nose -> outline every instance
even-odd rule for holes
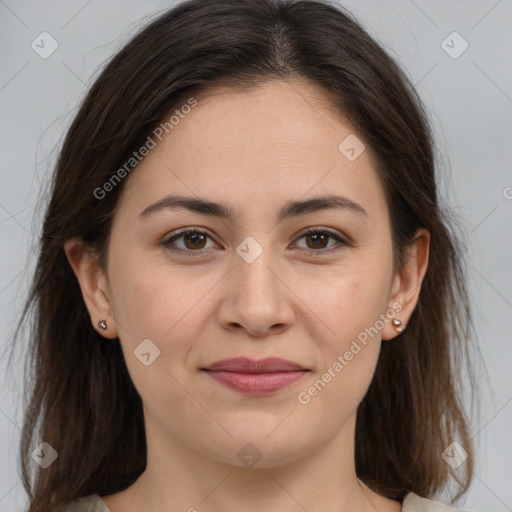
[[[264,337],[268,335],[281,333],[291,326],[295,318],[295,312],[292,306],[294,294],[287,284],[285,273],[270,253],[270,250],[264,250],[257,259],[249,263],[237,254],[234,254],[234,267],[229,274],[228,280],[225,286],[223,299],[217,314],[219,323],[227,330],[245,330],[248,335],[255,337]]]

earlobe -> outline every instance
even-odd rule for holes
[[[393,326],[395,330],[395,332],[400,333],[405,329],[405,326],[402,321],[399,320],[395,318],[392,321]]]
[[[74,238],[67,240],[64,244],[64,250],[68,261],[78,281],[84,301],[90,315],[93,326],[102,336],[112,339],[118,336],[116,325],[113,316],[111,302],[106,283],[106,277],[104,271],[99,267],[97,255],[78,238]]]
[[[400,272],[394,276],[393,284],[389,301],[390,304],[397,303],[401,304],[401,310],[389,324],[385,326],[382,332],[382,340],[391,340],[404,331],[409,320],[417,304],[423,280],[427,270],[429,256],[430,234],[425,228],[419,228],[416,233],[412,243],[407,250],[405,262]]]

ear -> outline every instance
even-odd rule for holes
[[[65,241],[64,246],[64,250],[69,263],[79,283],[84,301],[90,315],[93,326],[103,336],[110,339],[115,339],[118,335],[117,328],[113,314],[110,296],[107,285],[107,280],[104,272],[99,265],[97,255],[78,238],[73,238]],[[98,321],[105,320],[108,328],[104,330],[99,330],[98,323]]]
[[[388,306],[390,309],[392,304],[400,304],[402,308],[396,315],[395,319],[402,322],[401,328],[405,331],[408,322],[417,304],[423,280],[428,266],[430,239],[430,232],[424,228],[419,228],[415,234],[412,244],[407,250],[405,256],[405,260],[403,268],[394,276]],[[391,340],[400,334],[391,320],[386,325],[382,331],[382,340]]]

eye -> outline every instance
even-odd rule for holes
[[[319,253],[334,253],[351,244],[336,231],[326,228],[309,228],[298,240],[305,239],[309,246],[304,249],[307,253],[316,255]],[[186,229],[175,234],[162,243],[168,250],[186,255],[195,256],[201,256],[204,249],[207,249],[206,245],[207,241],[211,237],[207,232],[197,229]],[[328,243],[329,238],[333,239],[338,242],[338,246],[333,248],[325,249]],[[182,241],[184,247],[176,247],[178,239]]]
[[[310,245],[305,249],[309,254],[326,253],[333,253],[342,249],[346,246],[352,245],[336,231],[326,228],[309,228],[298,240],[306,239],[306,244]],[[329,238],[333,239],[338,242],[338,245],[333,248],[325,249],[328,243]]]
[[[205,245],[208,238],[211,238],[207,232],[196,229],[187,229],[176,234],[164,241],[163,245],[171,251],[193,256],[199,256],[201,250],[205,249]],[[177,248],[172,246],[175,242],[175,241],[183,239],[184,248]]]

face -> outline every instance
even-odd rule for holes
[[[250,441],[257,449],[260,467],[288,463],[350,432],[358,406],[373,377],[383,332],[391,332],[390,319],[399,311],[393,305],[395,285],[389,217],[384,192],[368,147],[358,156],[362,142],[354,137],[354,129],[328,106],[322,91],[300,82],[274,81],[248,92],[220,89],[197,98],[197,103],[155,146],[127,179],[113,220],[106,273],[111,321],[120,339],[128,370],[143,402],[147,432],[155,439],[182,446],[211,459],[241,466]],[[300,371],[279,367],[281,371],[264,375],[204,370],[220,360],[241,357],[252,359],[281,358],[302,367]],[[231,217],[216,215],[213,209],[198,212],[185,207],[154,205],[171,194],[222,205]],[[319,201],[301,209],[301,203],[338,195],[330,205]]]

